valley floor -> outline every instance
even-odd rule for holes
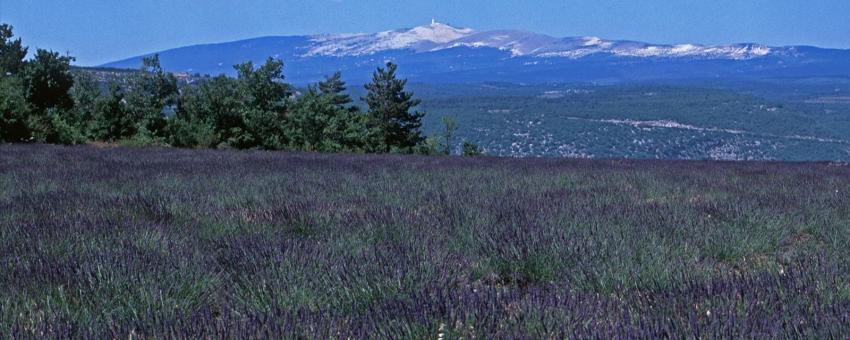
[[[777,337],[847,338],[850,331],[850,166],[837,163],[803,163],[520,159],[313,154],[13,145],[0,145],[0,324],[0,337],[249,337],[373,338],[504,337],[654,338]]]

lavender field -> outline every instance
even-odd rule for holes
[[[826,163],[750,163],[580,160],[293,154],[289,153],[5,145],[0,150],[0,338],[35,337],[85,338],[170,337],[450,338],[773,337],[848,338],[850,331],[850,166]]]

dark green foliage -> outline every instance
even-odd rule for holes
[[[287,132],[285,124],[287,118],[285,112],[273,111],[268,111],[252,107],[246,107],[243,112],[245,119],[247,133],[244,137],[247,145],[266,150],[281,150],[287,148],[291,141],[291,137]]]
[[[175,146],[248,148],[283,149],[289,144],[289,136],[286,130],[288,103],[290,93],[289,86],[283,82],[283,63],[270,58],[266,63],[256,69],[251,62],[235,66],[240,76],[236,79],[219,76],[196,87],[186,87],[180,97],[175,118],[170,127],[171,140]]]
[[[22,82],[18,77],[0,77],[0,141],[7,142],[20,142],[30,138],[29,129],[27,125],[27,120],[29,109]]]
[[[257,69],[250,63],[236,65],[240,78],[217,77],[196,87],[186,87],[180,97],[176,114],[169,127],[170,143],[175,146],[198,147],[212,146],[216,147],[255,148],[276,150],[289,149],[326,152],[361,151],[364,147],[366,131],[365,119],[345,92],[345,84],[337,73],[316,86],[309,86],[305,93],[297,97],[292,94],[289,85],[283,82],[283,64],[279,61],[271,59]]]
[[[297,149],[312,151],[338,151],[342,149],[342,135],[334,135],[339,124],[346,122],[340,121],[347,112],[343,109],[338,108],[334,103],[332,96],[319,93],[316,89],[311,87],[298,101],[290,117],[292,135],[290,145]]]
[[[241,111],[245,124],[245,134],[235,141],[240,145],[231,145],[237,147],[256,147],[268,150],[278,150],[286,148],[291,141],[286,129],[287,112],[289,108],[289,98],[291,94],[289,85],[283,82],[283,62],[269,57],[266,63],[257,68],[250,62],[235,66],[238,73],[237,87],[243,101]]]
[[[86,138],[77,126],[73,124],[67,110],[52,107],[39,114],[29,115],[27,123],[33,140],[37,142],[46,143],[71,145],[84,143]]]
[[[420,144],[423,139],[419,130],[422,113],[410,112],[420,102],[403,90],[407,80],[396,79],[396,66],[391,63],[375,72],[375,82],[367,86],[370,115],[362,114],[349,95],[339,71],[299,95],[285,81],[282,61],[272,58],[257,67],[251,62],[234,66],[239,76],[235,79],[224,77],[198,79],[199,84],[185,84],[181,89],[175,76],[162,68],[158,54],[144,58],[140,70],[126,73],[120,82],[112,78],[105,92],[91,74],[79,70],[72,75],[70,65],[73,58],[39,49],[32,61],[24,62],[26,51],[19,39],[12,40],[11,26],[0,25],[0,65],[4,71],[0,81],[0,140],[12,142],[34,141],[49,143],[76,144],[91,140],[121,143],[125,145],[169,145],[181,147],[198,147],[335,152],[408,152],[437,153]]]
[[[63,144],[77,144],[85,141],[85,137],[78,125],[73,111],[74,101],[69,92],[74,84],[74,78],[70,71],[70,62],[74,59],[66,56],[61,56],[56,52],[38,49],[34,58],[26,63],[20,76],[29,108],[29,113],[26,119],[27,133],[35,141],[39,142]]]
[[[432,136],[428,137],[414,148],[414,153],[419,155],[436,156],[446,156],[445,149],[440,137]]]
[[[444,116],[441,120],[442,128],[438,135],[428,137],[413,149],[416,154],[434,156],[440,156],[451,155],[452,151],[451,150],[453,137],[458,125],[453,118]]]
[[[214,127],[200,120],[185,120],[181,118],[169,119],[169,124],[167,128],[168,141],[169,145],[177,147],[198,148],[212,148],[220,145],[219,138]]]
[[[462,152],[463,156],[479,156],[483,154],[482,149],[481,151],[480,147],[473,143],[469,142],[464,142],[462,146]]]
[[[351,96],[345,93],[346,89],[346,85],[342,78],[341,72],[336,72],[318,84],[318,90],[322,95],[331,96],[330,100],[332,104],[341,107],[348,107],[354,110],[358,109],[354,106],[350,106],[352,102]]]
[[[833,163],[724,162],[474,158],[218,151],[145,148],[58,147],[46,145],[0,145],[0,334],[0,338],[357,338],[472,338],[595,339],[766,338],[847,339],[850,332],[850,165]]]
[[[0,24],[0,79],[9,76],[15,76],[23,70],[25,64],[24,60],[27,54],[28,49],[22,45],[22,42],[20,38],[13,40],[13,27],[7,24]]]
[[[55,108],[61,110],[70,110],[74,103],[69,93],[74,83],[74,79],[70,71],[70,63],[73,57],[61,56],[56,52],[38,49],[33,60],[26,63],[22,77],[24,82],[28,102],[38,114],[50,108]]]
[[[70,119],[77,129],[83,133],[87,138],[91,138],[91,130],[95,118],[95,114],[98,110],[98,102],[103,94],[99,85],[90,73],[82,72],[74,72],[74,85],[70,90],[70,95],[74,101],[73,108],[69,113]]]
[[[165,111],[176,104],[178,94],[177,79],[170,73],[165,72],[161,67],[158,55],[143,58],[143,64],[140,72],[135,73],[131,78],[129,87],[125,95],[126,105],[126,112],[137,125],[137,132],[152,137],[163,137],[167,122]]]
[[[31,138],[30,128],[28,122],[31,111],[31,106],[29,102],[27,83],[21,76],[26,64],[24,60],[27,53],[27,48],[23,46],[20,38],[12,40],[13,34],[12,27],[6,24],[0,24],[0,142],[20,142],[27,141]]]
[[[235,66],[238,74],[239,88],[242,94],[246,96],[245,98],[249,107],[261,111],[283,112],[286,108],[287,101],[291,95],[290,86],[284,82],[283,67],[283,62],[273,58],[269,58],[266,63],[257,68],[254,67],[253,63],[249,62]]]
[[[387,63],[386,68],[379,68],[373,75],[372,82],[364,86],[368,93],[363,100],[368,106],[370,137],[378,151],[387,152],[393,151],[408,152],[424,140],[420,130],[422,117],[426,114],[416,111],[410,112],[422,102],[413,98],[413,93],[405,91],[407,79],[396,79],[397,64]]]
[[[293,136],[291,147],[302,150],[327,152],[360,151],[365,147],[366,127],[366,116],[361,114],[356,106],[351,105],[351,97],[344,93],[346,88],[339,72],[319,83],[317,87],[309,86],[305,94],[298,98],[297,102],[290,118],[290,125]]]
[[[95,140],[104,141],[115,141],[131,137],[136,134],[137,126],[131,115],[127,111],[126,105],[124,103],[124,93],[121,87],[114,83],[109,86],[108,91],[104,94],[96,99],[92,116],[93,118],[90,124],[90,133]]]
[[[192,140],[197,138],[192,135],[203,135],[211,138],[208,146],[215,147],[220,145],[240,148],[249,147],[250,143],[247,137],[246,125],[243,116],[244,96],[240,93],[237,80],[223,76],[219,76],[196,87],[187,87],[182,90],[173,126],[170,133],[172,140],[183,140],[174,146],[194,147],[205,146],[200,144],[193,144]],[[187,129],[199,128],[201,130],[189,132]],[[183,131],[179,134],[188,133],[188,135],[178,135],[178,131]],[[212,134],[207,133],[211,130]]]

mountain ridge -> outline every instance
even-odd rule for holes
[[[742,59],[764,56],[776,49],[783,49],[787,47],[774,47],[753,43],[739,43],[723,45],[686,44],[652,44],[644,42],[625,40],[608,40],[593,36],[575,37],[558,37],[521,30],[501,30],[479,31],[434,22],[430,25],[371,34],[367,33],[313,36],[312,41],[318,46],[314,46],[303,56],[347,56],[369,54],[385,50],[411,48],[418,52],[435,51],[463,46],[476,48],[487,47],[511,51],[513,56],[566,57],[578,58],[595,53],[610,53],[623,56],[662,56],[671,57],[701,55],[717,58]],[[370,37],[373,41],[362,49],[358,49],[344,43],[369,42]],[[343,43],[332,47],[337,48],[328,48],[328,42],[336,42]],[[422,45],[429,46],[422,49]]]
[[[755,43],[743,43],[720,45],[686,44],[656,44],[626,40],[609,40],[597,37],[556,37],[522,30],[494,30],[480,31],[434,22],[429,25],[374,33],[321,34],[296,36],[269,36],[219,43],[192,45],[158,52],[168,71],[233,75],[232,65],[246,61],[261,62],[269,57],[280,58],[294,67],[309,67],[312,71],[295,71],[291,76],[294,82],[308,82],[320,79],[320,75],[339,71],[357,71],[375,67],[389,60],[417,67],[411,74],[425,81],[445,81],[446,74],[457,74],[462,81],[597,81],[607,79],[618,81],[638,80],[636,73],[674,74],[680,78],[778,74],[784,69],[792,70],[802,76],[824,76],[826,68],[850,77],[850,50],[828,49],[809,46],[771,46]],[[101,65],[105,67],[137,68],[142,55]],[[575,68],[582,66],[597,69],[586,76],[573,76]],[[690,62],[700,70],[690,74],[675,65]],[[547,77],[528,77],[526,73],[543,71],[553,73]],[[635,70],[623,69],[623,64],[639,64]],[[364,76],[355,76],[355,81],[363,81]],[[671,64],[666,69],[658,64]],[[721,67],[718,63],[731,62]]]

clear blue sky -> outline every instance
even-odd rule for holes
[[[713,43],[758,42],[773,45],[811,45],[850,49],[850,0],[476,0],[117,0],[0,0],[0,22],[12,23],[27,45],[68,52],[77,57],[77,64],[92,65],[154,51],[191,44],[228,41],[259,36],[351,32],[372,32],[427,24],[433,16],[440,21],[481,30],[503,28],[528,30],[558,36],[598,36],[610,39],[628,39],[660,43]]]

